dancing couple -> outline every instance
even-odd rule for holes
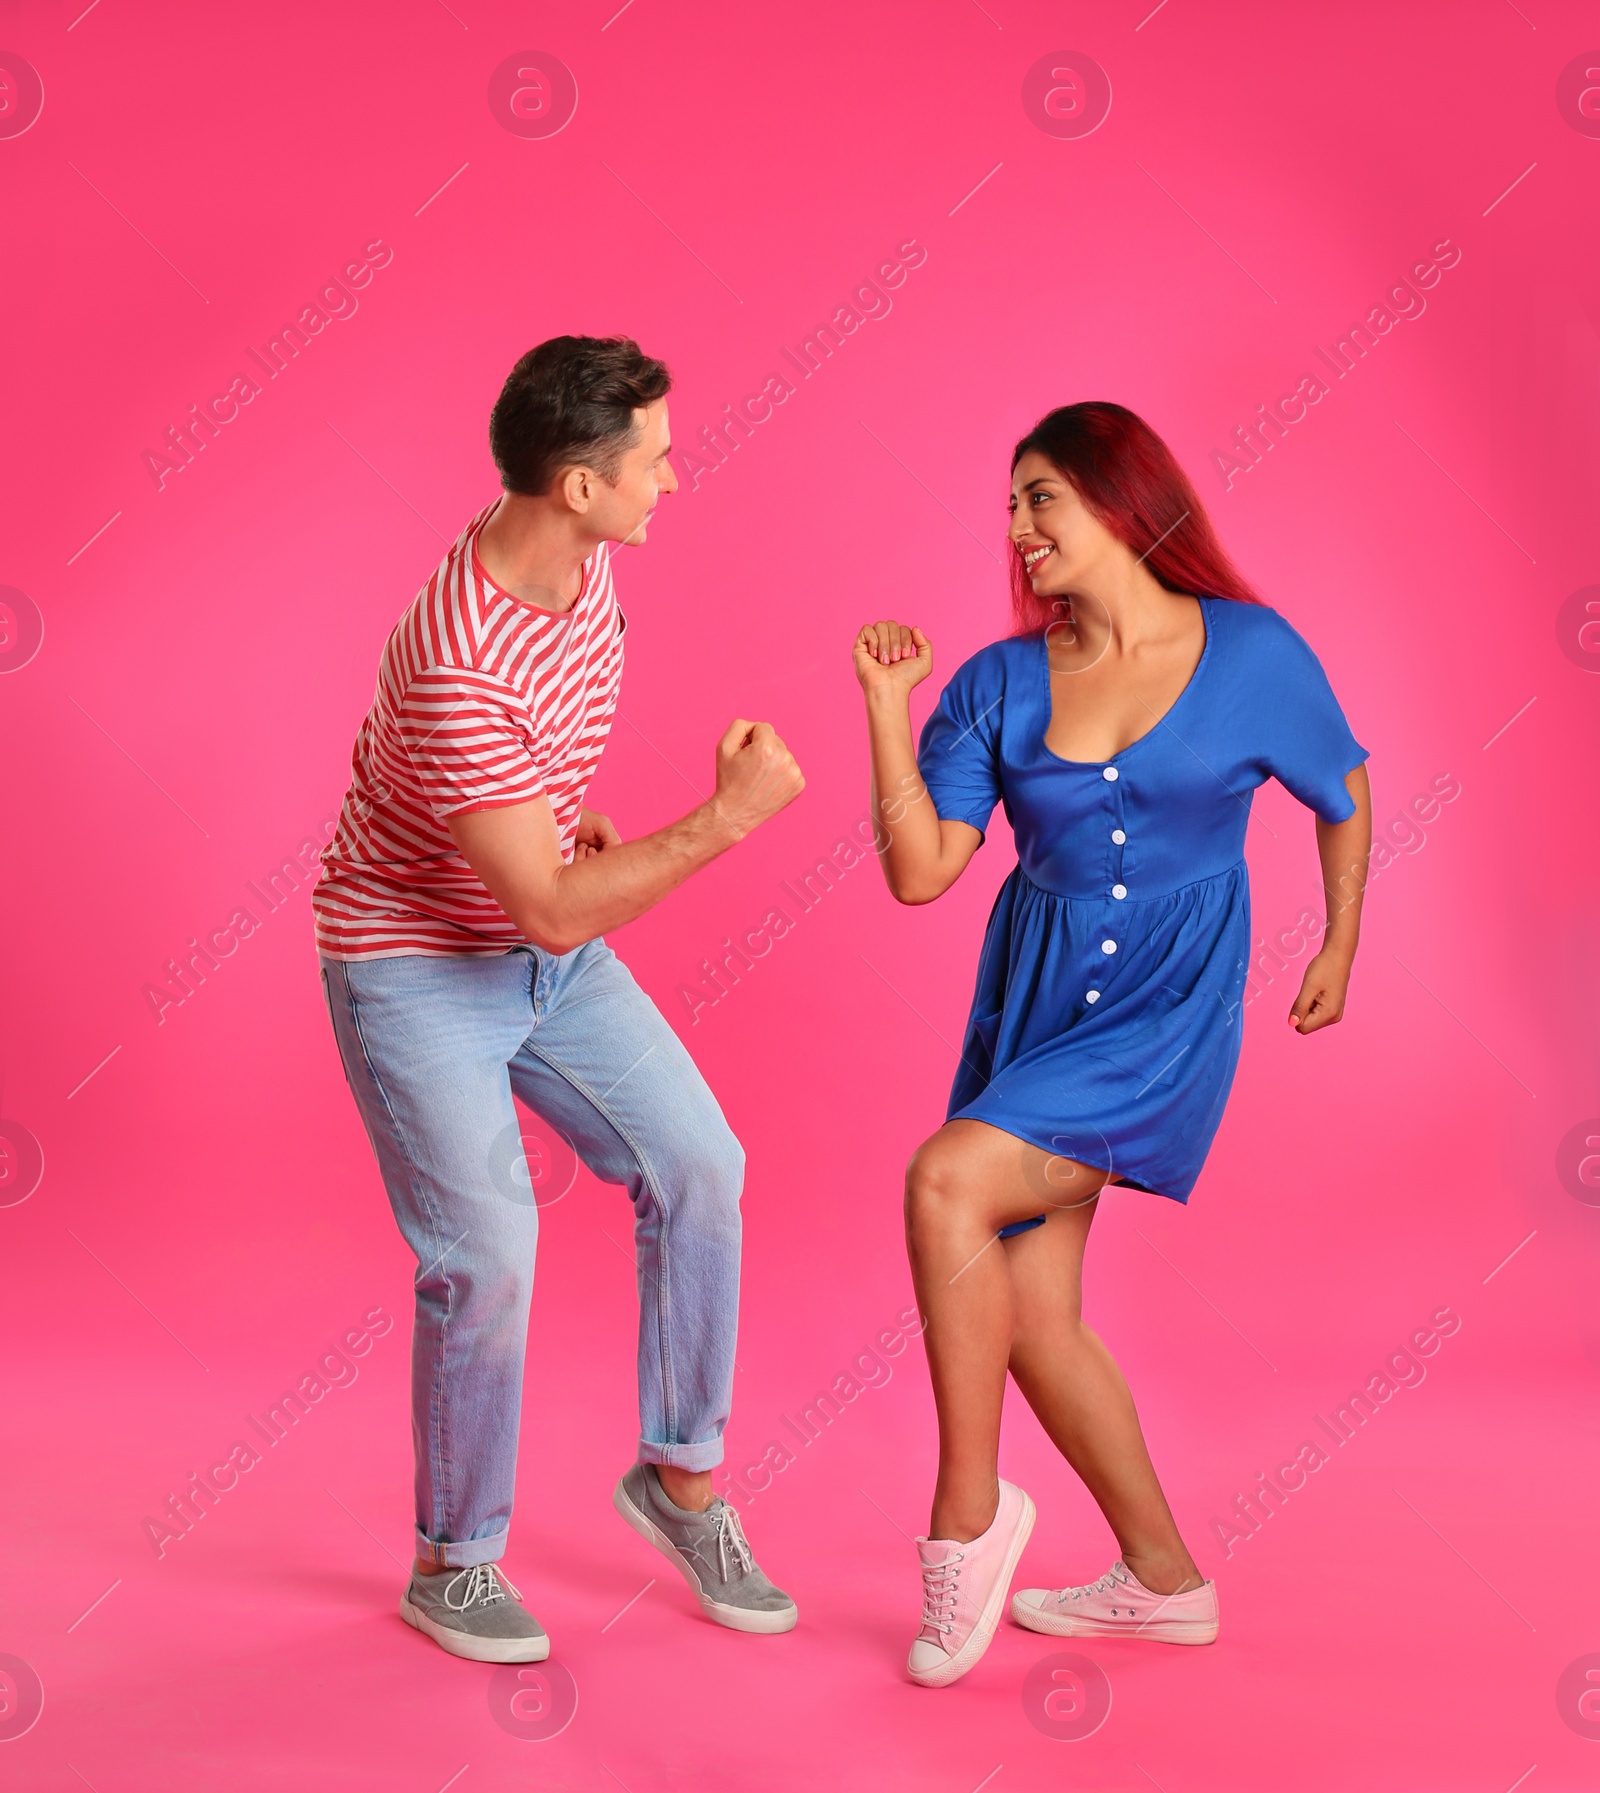
[[[1018,855],[990,916],[947,1120],[911,1157],[905,1191],[906,1234],[939,1420],[939,1467],[921,1560],[923,1607],[907,1666],[913,1681],[944,1686],[971,1669],[993,1638],[1035,1516],[1029,1495],[997,1477],[998,1433],[1008,1373],[1105,1514],[1121,1556],[1095,1584],[1015,1593],[1010,1616],[1034,1632],[1203,1644],[1217,1636],[1217,1602],[1173,1522],[1121,1372],[1080,1316],[1083,1253],[1102,1192],[1112,1184],[1186,1202],[1218,1126],[1238,1060],[1250,941],[1244,838],[1254,787],[1274,776],[1314,813],[1329,919],[1288,1019],[1304,1035],[1341,1018],[1356,944],[1371,822],[1365,761],[1311,648],[1232,568],[1185,476],[1154,431],[1121,406],[1084,402],[1049,412],[1013,453],[1010,528],[1014,629],[957,668],[915,744],[908,695],[933,667],[921,627],[886,619],[860,629],[852,652],[866,707],[879,862],[898,901],[931,902],[959,878],[1003,804]],[[793,1629],[798,1607],[759,1567],[737,1512],[711,1488],[732,1400],[744,1153],[684,1046],[604,941],[795,799],[805,780],[773,726],[736,717],[716,745],[713,795],[673,824],[630,842],[583,802],[616,709],[626,623],[613,583],[612,546],[643,544],[660,495],[673,492],[665,367],[628,340],[565,336],[540,344],[513,368],[489,420],[502,494],[470,522],[390,634],[313,904],[323,983],[338,1049],[401,1232],[417,1261],[412,1364],[416,1553],[400,1616],[455,1656],[495,1663],[542,1661],[550,1640],[501,1569],[511,1515],[538,1208],[506,1170],[521,1154],[513,1097],[562,1133],[597,1177],[625,1188],[633,1208],[640,1305],[638,1450],[612,1495],[621,1518],[679,1569],[710,1619],[755,1634]]]

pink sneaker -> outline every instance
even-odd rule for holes
[[[1035,1523],[1036,1508],[1025,1492],[1002,1480],[996,1517],[987,1532],[967,1543],[918,1538],[924,1593],[922,1626],[910,1650],[907,1666],[911,1679],[925,1686],[945,1686],[956,1680],[976,1664],[992,1641],[1015,1569]]]
[[[1096,1583],[1056,1590],[1024,1589],[1011,1600],[1011,1616],[1016,1623],[1032,1631],[1059,1636],[1116,1636],[1189,1645],[1214,1643],[1218,1633],[1218,1603],[1214,1581],[1206,1581],[1198,1588],[1166,1596],[1148,1590],[1120,1560]]]

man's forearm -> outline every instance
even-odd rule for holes
[[[548,951],[566,953],[642,914],[697,871],[792,801],[805,784],[793,757],[769,724],[736,719],[718,744],[715,794],[676,823],[632,842],[621,842],[603,817],[580,818],[578,838],[587,849],[569,863],[564,859],[555,818],[547,797],[453,815],[447,824],[460,854],[506,916],[525,938]]]
[[[742,838],[738,831],[709,801],[669,826],[633,841],[617,844],[559,868],[537,900],[517,902],[509,917],[531,940],[552,952],[566,952],[639,916]]]

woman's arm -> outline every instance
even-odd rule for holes
[[[1360,917],[1371,846],[1370,788],[1365,763],[1346,774],[1345,785],[1356,805],[1353,815],[1336,825],[1317,818],[1316,829],[1327,911],[1327,926],[1321,949],[1307,968],[1298,997],[1289,1013],[1289,1023],[1304,1035],[1337,1022],[1342,1017],[1350,974],[1359,938]]]
[[[918,770],[909,712],[909,691],[932,670],[932,647],[920,629],[886,621],[863,627],[854,643],[854,665],[865,696],[871,760],[873,814],[878,855],[891,894],[901,903],[920,904],[934,900],[954,883],[984,838],[980,831],[967,823],[939,818]]]

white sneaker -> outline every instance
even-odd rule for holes
[[[1013,1621],[1032,1631],[1056,1636],[1119,1637],[1189,1645],[1214,1643],[1219,1631],[1218,1605],[1215,1581],[1204,1581],[1200,1587],[1165,1596],[1146,1588],[1120,1560],[1094,1584],[1057,1590],[1029,1589],[1018,1591],[1010,1604]]]
[[[948,1685],[972,1668],[987,1650],[998,1625],[1012,1577],[1035,1522],[1035,1505],[1023,1490],[1001,1480],[996,1517],[987,1531],[972,1541],[917,1539],[924,1591],[922,1623],[910,1650],[907,1667],[911,1680],[931,1688]]]

